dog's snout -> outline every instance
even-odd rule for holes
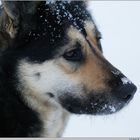
[[[134,95],[137,89],[135,85],[131,83],[126,83],[128,84],[123,84],[119,86],[115,89],[115,96],[116,96],[121,100],[127,101],[131,99]]]

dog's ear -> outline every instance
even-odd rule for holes
[[[1,15],[0,22],[0,30],[4,32],[6,32],[11,36],[9,37],[13,38],[17,35],[18,31],[18,30],[22,25],[27,26],[27,25],[28,24],[24,23],[28,16],[28,20],[32,20],[31,19],[30,17],[34,14],[35,14],[37,7],[40,2],[38,1],[5,1],[3,0],[2,3]],[[22,27],[23,29],[25,28],[23,27]]]

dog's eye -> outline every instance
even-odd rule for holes
[[[80,61],[83,57],[82,52],[80,48],[76,48],[76,49],[71,50],[65,53],[64,53],[63,57],[67,60],[72,61]]]

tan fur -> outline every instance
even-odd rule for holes
[[[94,47],[99,48],[97,46],[97,42],[95,32],[95,26],[92,22],[88,21],[87,21],[85,25],[85,29],[87,34],[87,38],[89,38],[93,44]]]
[[[104,80],[107,79],[107,75],[108,76],[106,72],[102,67],[103,66],[98,65],[98,64],[93,56],[88,56],[88,57],[84,65],[82,65],[80,69],[79,69],[77,73],[75,73],[74,77],[78,77],[79,81],[80,79],[85,86],[86,84],[86,86],[89,90],[93,90],[97,91],[102,90],[104,90],[108,87],[105,84]]]
[[[94,50],[96,53],[96,54],[92,52],[92,51],[86,40],[82,34],[72,27],[71,28],[68,32],[68,35],[72,42],[74,42],[78,41],[81,45],[83,48],[83,53],[86,57],[85,56],[85,61],[80,67],[78,66],[77,70],[73,69],[69,66],[68,66],[69,64],[62,62],[61,66],[62,70],[69,74],[71,74],[71,78],[77,80],[75,81],[80,81],[83,85],[87,85],[86,86],[89,90],[93,90],[97,91],[99,90],[103,90],[107,89],[107,86],[105,84],[105,79],[109,79],[109,75],[110,76],[103,61],[103,59],[105,59],[97,47],[97,45],[94,34],[93,34],[92,30],[94,30],[94,25],[88,22],[87,23],[85,26],[87,29],[88,34],[87,38],[91,44],[94,49]],[[90,28],[87,28],[88,26]],[[101,57],[98,57],[99,56]]]

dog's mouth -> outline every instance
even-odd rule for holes
[[[71,96],[73,95],[69,93],[65,94],[68,96],[63,96],[59,98],[60,102],[61,105],[67,110],[72,113],[79,114],[87,114],[100,115],[104,115],[111,114],[117,112],[123,108],[131,101],[133,97],[135,92],[136,92],[136,87],[135,85],[131,83],[132,84],[123,85],[123,87],[119,87],[119,89],[113,90],[109,93],[98,93],[92,92],[85,95],[89,95],[87,96],[86,97],[84,96],[79,97],[79,98],[75,96]]]

